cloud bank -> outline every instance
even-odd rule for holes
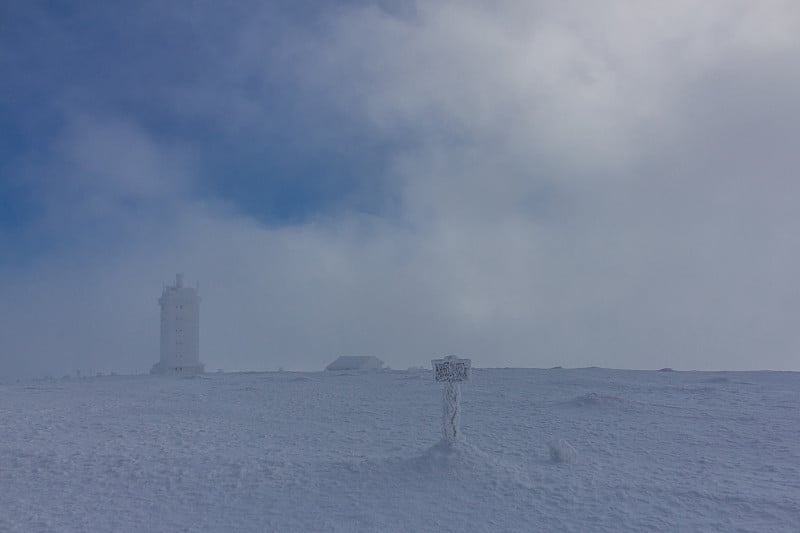
[[[795,145],[800,129],[800,11],[794,2],[673,2],[668,6],[639,3],[451,2],[442,0],[398,9],[376,3],[356,2],[329,9],[243,6],[222,17],[215,3],[199,3],[194,10],[139,6],[129,16],[35,13],[40,25],[59,30],[37,50],[26,41],[15,42],[23,61],[12,107],[38,144],[3,170],[31,206],[23,226],[2,228],[2,375],[106,371],[143,372],[158,358],[158,298],[161,283],[180,271],[201,282],[201,358],[211,370],[319,369],[339,354],[373,354],[399,369],[450,353],[472,357],[476,366],[589,366],[702,369],[800,369],[800,293],[794,278],[800,267],[798,153]],[[85,42],[72,35],[83,26],[129,36],[117,70],[101,50],[105,31]],[[79,50],[57,65],[40,58],[67,43]]]

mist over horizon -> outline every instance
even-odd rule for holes
[[[0,378],[147,372],[158,359],[160,287],[182,271],[188,284],[200,283],[200,358],[208,371],[321,370],[339,355],[375,355],[395,369],[430,365],[430,359],[454,353],[471,359],[476,367],[589,367],[692,370],[800,370],[800,209],[800,149],[800,5],[791,1],[681,1],[658,5],[627,1],[558,3],[430,0],[404,3],[352,0],[324,6],[313,2],[161,3],[148,0],[131,5],[50,6],[18,2],[0,7],[0,352]]]

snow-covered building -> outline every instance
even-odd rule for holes
[[[183,286],[183,274],[177,274],[174,286],[165,286],[158,302],[161,308],[160,359],[151,369],[151,374],[195,374],[204,372],[204,367],[199,360],[199,305],[201,300],[199,296],[199,285],[195,288]]]
[[[346,370],[360,370],[381,369],[384,365],[383,361],[373,356],[340,356],[325,368],[329,371]]]

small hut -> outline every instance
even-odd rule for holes
[[[373,356],[340,356],[333,362],[326,367],[326,371],[353,370],[371,370],[383,368],[384,364],[381,360]]]

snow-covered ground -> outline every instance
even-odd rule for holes
[[[462,428],[467,441],[453,449],[440,445],[441,386],[433,382],[431,371],[383,372],[213,374],[192,379],[143,376],[120,376],[0,385],[0,531],[648,531],[797,531],[800,527],[800,373],[756,372],[658,372],[603,370],[475,369],[472,382],[463,387]]]

